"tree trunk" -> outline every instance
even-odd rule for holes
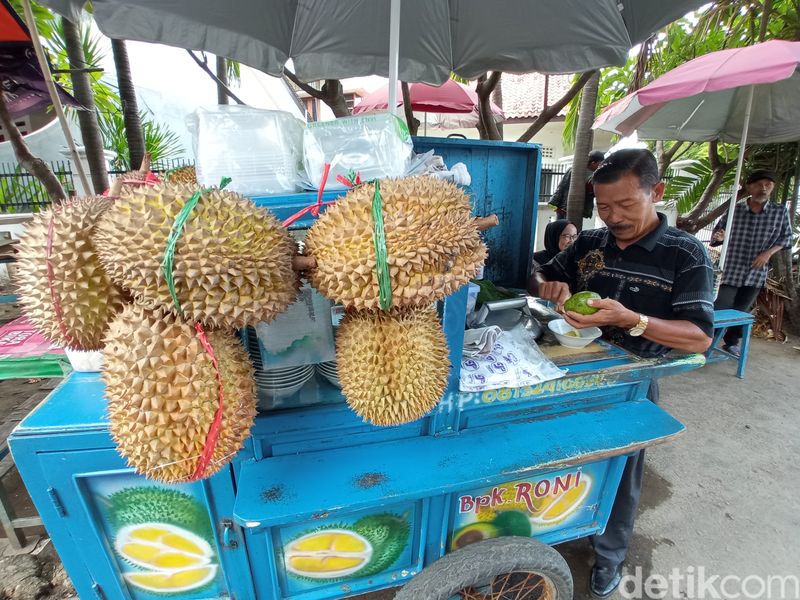
[[[501,109],[503,108],[502,80],[500,79],[491,95],[491,101]],[[504,139],[503,121],[497,122],[495,120],[493,112],[490,117],[494,123],[499,135],[500,140]],[[489,106],[491,112],[491,103]]]
[[[0,122],[11,144],[18,162],[23,168],[33,175],[42,183],[53,202],[59,202],[66,198],[65,192],[60,182],[49,167],[43,160],[32,155],[8,111],[4,94],[0,93]]]
[[[323,101],[330,107],[336,118],[350,116],[350,111],[347,106],[346,99],[343,92],[343,88],[340,81],[336,79],[326,79],[320,91],[306,83],[299,80],[293,72],[284,67],[284,74],[289,80],[312,97]]]
[[[722,162],[718,152],[718,141],[712,141],[708,148],[709,161],[712,171],[712,176],[700,199],[688,215],[678,217],[676,224],[678,228],[691,233],[695,233],[726,213],[728,202],[724,203],[708,213],[704,214],[716,195],[724,180],[726,173],[736,165],[735,161]]]
[[[224,57],[216,56],[216,75],[218,80],[217,85],[217,103],[220,105],[225,105],[229,104],[229,98],[227,92],[229,85],[227,69],[227,62]]]
[[[656,142],[656,154],[659,172],[659,177],[663,179],[666,175],[671,165],[676,159],[676,157],[686,152],[692,144],[692,143],[684,147],[685,142],[681,141],[675,142],[667,149],[664,142],[660,140]],[[684,149],[680,152],[679,152],[682,148]]]
[[[570,185],[567,206],[567,219],[574,223],[579,231],[581,230],[586,193],[587,169],[588,154],[590,153],[593,139],[593,132],[591,128],[595,118],[599,79],[599,72],[595,71],[590,77],[584,87],[582,92],[579,116],[577,126]]]
[[[323,85],[321,91],[322,95],[321,99],[330,107],[336,118],[338,118],[350,116],[350,111],[347,106],[341,82],[337,79],[327,79]]]
[[[482,134],[481,139],[501,140],[502,138],[492,114],[491,105],[491,95],[500,80],[502,73],[498,71],[494,71],[488,77],[485,75],[479,77],[476,90],[479,98],[479,130]]]
[[[409,83],[405,82],[401,82],[401,88],[404,113],[409,132],[411,136],[416,136],[418,132],[419,122],[413,115],[413,108],[410,95]]]
[[[98,121],[89,74],[83,70],[87,68],[84,55],[80,29],[77,25],[64,18],[62,19],[65,45],[69,60],[74,97],[86,109],[77,111],[79,125],[89,167],[94,193],[99,194],[108,189],[108,177],[102,136]],[[86,191],[91,194],[91,189]]]
[[[579,78],[571,87],[557,102],[544,108],[541,113],[522,135],[518,139],[519,142],[528,142],[548,123],[582,90],[594,71],[589,71],[582,74]]]
[[[116,68],[118,85],[129,151],[129,169],[139,169],[146,151],[143,132],[139,114],[138,106],[130,68],[126,46],[123,40],[111,39],[112,51]]]

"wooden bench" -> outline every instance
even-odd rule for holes
[[[737,377],[743,378],[748,355],[751,335],[755,318],[751,313],[730,309],[714,310],[714,336],[711,347],[706,353],[707,362],[713,362],[734,359],[738,360]],[[718,346],[728,328],[734,326],[743,326],[743,333],[740,348],[740,354],[738,358]]]

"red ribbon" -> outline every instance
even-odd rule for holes
[[[160,178],[152,172],[148,171],[145,175],[144,180],[136,179],[123,179],[123,184],[134,185],[146,185],[153,186],[163,182]],[[110,187],[101,194],[103,196],[108,196],[110,192]]]
[[[204,447],[197,464],[195,470],[190,479],[192,481],[202,479],[212,459],[218,440],[222,424],[224,401],[224,392],[218,360],[211,344],[201,323],[197,322],[195,326],[199,341],[208,355],[215,370],[215,376],[217,381],[218,391],[218,405],[210,428],[207,434]]]
[[[325,163],[324,169],[320,185],[318,191],[317,200],[314,204],[307,206],[283,221],[282,225],[285,227],[289,227],[303,216],[308,213],[315,217],[319,215],[320,209],[324,206],[330,205],[335,203],[335,201],[323,202],[322,198],[324,190],[330,171],[331,166],[330,163]]]
[[[51,261],[54,232],[54,227],[55,207],[52,208],[48,225],[48,230],[46,244],[46,257],[47,279],[48,286],[56,318],[59,328],[68,345],[74,345],[75,341],[68,331],[63,319],[63,314],[59,296],[54,286],[54,269]]]

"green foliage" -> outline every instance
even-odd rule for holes
[[[105,81],[103,71],[88,73],[92,89],[105,149],[115,151],[118,156],[113,165],[115,169],[128,169],[128,149],[120,98],[116,85]],[[184,152],[179,136],[166,125],[156,121],[150,113],[142,112],[140,116],[147,151],[153,161],[181,157]],[[57,18],[47,9],[33,5],[37,25],[55,70],[67,70],[70,68],[61,18]],[[93,33],[87,23],[81,23],[81,39],[86,67],[100,69],[106,56],[102,37]],[[227,61],[228,74],[231,81],[238,81],[240,76],[240,65],[234,61]],[[67,92],[72,92],[72,80],[67,74],[60,74],[54,78]],[[12,6],[22,15],[21,0],[12,0]],[[76,112],[72,109],[67,110],[72,118],[77,118]]]
[[[154,120],[153,115],[145,111],[141,111],[140,116],[144,137],[146,150],[149,154],[153,163],[182,156],[184,152],[179,136],[167,126]],[[101,129],[106,149],[116,152],[117,156],[112,163],[115,170],[130,170],[128,148],[123,116],[120,109],[115,110],[105,115],[100,122]]]
[[[699,201],[712,179],[713,173],[708,157],[693,161],[680,169],[687,175],[675,175],[669,179],[665,190],[664,199],[667,206],[674,207],[680,215],[687,214]],[[731,188],[735,174],[733,170],[729,170],[723,179],[722,188]]]
[[[34,2],[30,2],[37,28],[41,36],[48,39],[53,35],[53,29],[57,23],[56,17],[47,9],[38,5]],[[11,6],[23,22],[25,22],[23,9],[21,0],[8,0]]]

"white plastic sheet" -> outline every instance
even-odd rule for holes
[[[535,385],[546,381],[563,377],[567,372],[559,368],[543,354],[536,343],[533,333],[520,326],[508,331],[503,331],[498,337],[489,354],[462,358],[460,373],[460,392],[475,392],[493,389],[522,387]]]

